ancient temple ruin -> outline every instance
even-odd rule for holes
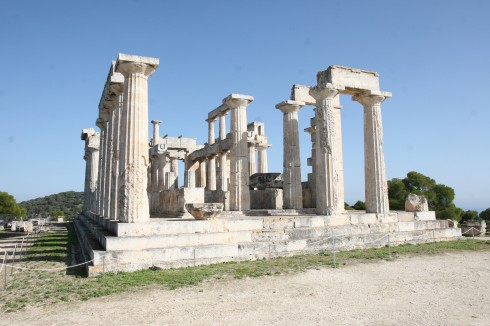
[[[186,266],[192,263],[205,264],[224,261],[258,259],[267,255],[280,256],[328,250],[333,245],[342,250],[450,239],[461,235],[461,229],[449,227],[448,221],[436,220],[433,211],[402,212],[389,210],[386,174],[382,143],[381,103],[392,94],[380,89],[379,76],[374,72],[333,65],[317,74],[317,84],[312,86],[293,85],[290,97],[275,106],[283,116],[283,171],[269,172],[267,158],[268,143],[264,122],[247,122],[247,111],[254,98],[248,95],[230,94],[203,119],[208,125],[207,143],[198,144],[196,139],[183,136],[160,135],[161,120],[152,120],[153,137],[149,140],[148,93],[148,80],[160,64],[157,58],[121,54],[111,64],[100,102],[96,123],[100,133],[91,128],[83,129],[81,138],[85,143],[86,177],[83,214],[76,220],[76,228],[87,260],[93,261],[88,268],[90,274],[106,271],[132,270],[155,266],[163,267]],[[363,106],[364,114],[365,211],[345,211],[340,94],[349,95]],[[302,162],[299,147],[298,112],[305,106],[313,107],[314,115],[306,132],[311,135],[311,157],[305,161],[312,168],[307,180],[301,181]],[[216,218],[196,221],[186,209],[189,205],[218,204],[225,209]],[[179,186],[179,160],[184,163],[183,186]],[[230,127],[226,126],[226,114],[230,114]]]

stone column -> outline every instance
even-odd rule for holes
[[[383,135],[381,113],[381,103],[387,98],[392,96],[387,92],[376,92],[372,91],[367,94],[354,95],[353,99],[363,105],[364,109],[364,141],[365,163],[365,186],[366,212],[384,214],[389,212],[388,190],[383,150],[382,145],[383,139]]]
[[[209,190],[216,190],[217,186],[216,181],[216,158],[213,154],[208,160],[208,167],[207,172],[208,174],[206,188]],[[208,120],[209,126],[208,140],[208,144],[211,145],[215,143],[214,125],[215,121],[214,119],[212,120]]]
[[[298,111],[306,104],[303,102],[287,100],[276,105],[276,108],[283,112],[283,136],[284,140],[283,144],[284,148],[283,155],[283,181],[283,206],[287,209],[299,209],[303,207],[301,176],[300,151],[298,124]]]
[[[223,191],[228,191],[227,182],[228,178],[227,169],[227,163],[226,152],[221,152],[219,155],[219,167],[220,165],[219,174],[219,178],[217,186],[217,189]],[[224,113],[219,116],[219,136],[220,140],[226,140],[226,113]]]
[[[250,206],[249,177],[248,169],[249,167],[248,157],[246,108],[253,101],[253,97],[237,94],[231,94],[222,101],[230,108],[231,114],[231,147],[230,151],[231,155],[230,162],[230,210],[234,211],[249,210]]]
[[[112,145],[111,181],[110,194],[110,201],[109,216],[113,219],[118,219],[118,191],[119,173],[120,137],[121,114],[121,110],[123,102],[122,93],[123,84],[121,84],[119,89],[115,89],[116,101],[114,109],[112,115],[112,124],[113,128]]]
[[[153,125],[153,137],[151,145],[153,146],[158,144],[159,142],[159,124],[162,122],[159,120],[152,120],[151,122]]]
[[[206,165],[206,161],[204,158],[203,160],[199,162],[199,187],[205,188],[207,184],[206,182],[207,180]]]
[[[178,159],[174,158],[171,158],[171,170],[173,173],[173,179],[171,179],[171,182],[173,185],[172,189],[178,189]]]
[[[308,174],[308,181],[311,193],[311,201],[312,207],[316,206],[316,178],[315,180],[316,172],[316,131],[314,118],[312,118],[310,127],[305,129],[304,131],[310,134],[311,143],[312,143],[311,157],[307,160],[308,164],[312,167],[312,172]]]
[[[248,144],[249,154],[249,174],[250,176],[256,173],[257,169],[256,168],[256,159],[255,150],[256,148],[254,144]]]
[[[92,205],[95,200],[94,196],[96,188],[98,172],[100,138],[98,133],[96,133],[94,129],[91,128],[87,129],[83,129],[82,132],[81,139],[85,141],[85,153],[84,158],[86,162],[85,180],[84,195],[84,204],[83,211],[86,216],[91,212],[93,208]]]
[[[268,173],[268,163],[267,152],[270,145],[256,145],[256,149],[258,150],[258,173]]]
[[[100,217],[103,217],[103,203],[105,199],[104,195],[105,175],[106,146],[107,144],[106,137],[107,122],[101,116],[96,120],[96,124],[100,130],[100,142],[99,151],[98,174],[96,195],[96,199],[95,214]]]
[[[310,89],[310,95],[315,98],[317,106],[315,110],[316,148],[316,206],[317,214],[324,215],[333,215],[340,214],[344,209],[344,203],[341,199],[340,191],[342,182],[339,173],[340,169],[337,154],[338,153],[337,146],[338,142],[336,137],[339,137],[334,102],[334,98],[339,92],[340,87],[335,87],[330,84],[316,86]]]
[[[152,75],[159,63],[159,59],[119,54],[116,66],[116,70],[124,75],[123,106],[121,114],[120,169],[120,180],[118,192],[119,202],[119,221],[124,222],[134,223],[141,222],[149,222],[149,206],[147,192],[147,167],[149,162],[148,155],[148,77]]]

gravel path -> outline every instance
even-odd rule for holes
[[[250,279],[209,282],[199,286],[171,291],[153,288],[81,302],[62,303],[44,308],[29,309],[15,313],[4,314],[0,320],[0,325],[247,325],[490,325],[490,252],[458,252],[441,255],[404,258],[393,261],[361,264],[334,269],[311,270],[300,274]]]

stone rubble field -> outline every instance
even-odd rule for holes
[[[206,282],[198,286],[170,291],[159,288],[152,288],[80,302],[61,303],[43,308],[31,308],[14,313],[4,314],[0,320],[0,325],[335,325],[488,325],[490,320],[490,252],[459,252],[433,256],[422,256],[346,266],[337,269],[325,268],[292,275]]]

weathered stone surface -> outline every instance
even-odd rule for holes
[[[189,203],[184,206],[194,218],[198,220],[204,220],[211,219],[218,216],[223,210],[223,203]]]
[[[265,189],[263,190],[250,190],[251,202],[251,209],[283,209],[283,189]]]
[[[461,226],[462,234],[464,236],[473,237],[484,236],[486,232],[486,223],[483,219],[479,221],[467,221],[463,222]]]
[[[405,203],[405,211],[410,212],[428,211],[428,204],[427,200],[424,196],[410,193],[407,197]]]
[[[264,190],[268,188],[273,189],[275,188],[280,189],[283,187],[283,179],[281,173],[257,173],[250,176],[250,188],[255,189]]]

